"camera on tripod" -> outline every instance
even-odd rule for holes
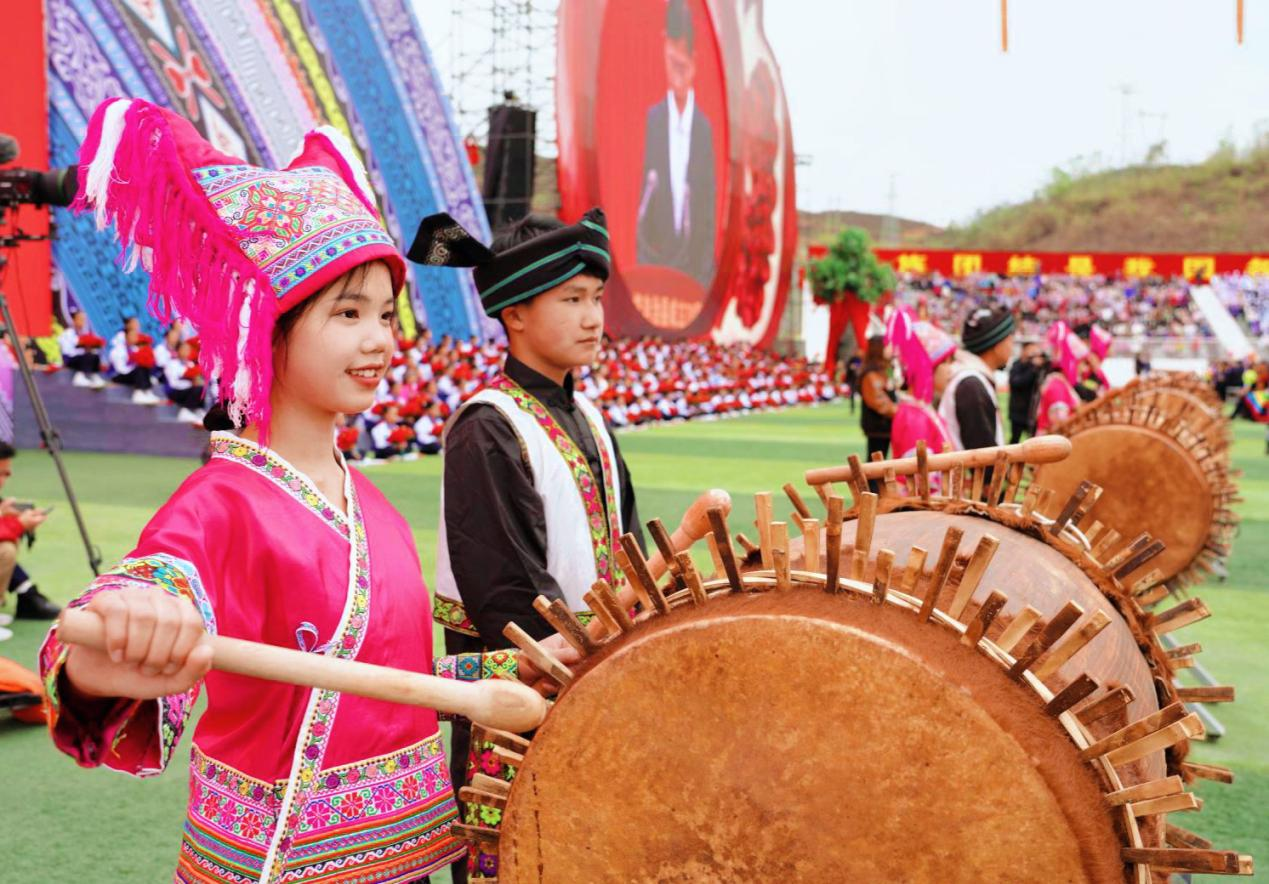
[[[75,198],[78,186],[78,166],[72,166],[45,171],[21,168],[10,168],[0,169],[0,211],[22,204],[58,206],[68,206]],[[18,142],[13,137],[0,133],[0,165],[11,162],[19,156]]]

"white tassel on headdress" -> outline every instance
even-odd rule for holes
[[[107,211],[109,188],[114,176],[114,158],[124,131],[125,116],[132,104],[130,100],[121,99],[111,103],[105,110],[99,144],[88,169],[85,187],[87,201],[93,208],[97,229],[105,229],[109,222]]]
[[[256,293],[256,283],[254,279],[249,279],[244,282],[245,293],[238,319],[238,335],[236,347],[237,367],[231,388],[232,392],[228,399],[228,412],[235,423],[242,423],[244,405],[250,401],[252,377],[248,364],[245,358],[251,329],[252,303]]]

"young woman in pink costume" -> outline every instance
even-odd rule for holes
[[[1081,404],[1074,386],[1081,381],[1080,372],[1087,369],[1088,347],[1063,321],[1058,321],[1051,326],[1046,335],[1051,355],[1057,367],[1048,373],[1041,385],[1035,432],[1041,435],[1051,431],[1054,426],[1066,420]]]
[[[956,349],[955,340],[927,321],[915,319],[905,307],[899,307],[891,316],[887,326],[887,344],[892,348],[901,367],[907,390],[900,394],[892,426],[892,451],[895,458],[914,456],[919,440],[924,440],[930,453],[938,453],[951,446],[951,438],[944,421],[934,408],[934,403],[952,376]],[[932,490],[937,490],[937,477],[932,475]]]
[[[198,638],[207,632],[460,679],[517,675],[517,656],[508,652],[433,658],[429,600],[409,526],[377,489],[345,464],[334,444],[335,417],[368,409],[394,353],[394,300],[407,271],[377,214],[364,173],[346,141],[331,129],[308,134],[298,156],[282,171],[259,169],[215,150],[183,119],[145,102],[114,99],[95,112],[81,155],[79,208],[94,211],[99,227],[113,224],[129,253],[151,273],[151,308],[166,321],[175,313],[199,330],[203,372],[214,379],[241,433],[213,433],[210,462],[192,474],[146,526],[134,550],[71,604],[93,610],[106,622],[107,652],[62,644],[53,630],[41,651],[54,743],[84,767],[103,766],[142,777],[163,771],[204,686],[208,703],[193,736],[188,812],[174,880],[182,882],[415,882],[465,854],[449,831],[457,811],[434,711],[209,671],[210,651]],[[527,682],[539,677],[526,663],[518,673]]]

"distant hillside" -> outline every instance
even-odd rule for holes
[[[1269,250],[1269,213],[1264,210],[1269,193],[1269,143],[1241,152],[1226,144],[1203,163],[1192,165],[1144,165],[1087,174],[1072,174],[1056,168],[1049,183],[1029,201],[987,210],[965,225],[954,225],[921,241],[923,245],[988,249],[1005,249],[1178,252],[1195,250],[1246,252]]]
[[[858,227],[866,230],[875,244],[884,245],[882,228],[888,216],[852,211],[834,211],[816,212],[798,211],[799,246],[804,247],[811,244],[829,244],[845,227]],[[904,245],[919,242],[929,242],[930,238],[942,234],[942,228],[923,222],[902,218],[896,218],[898,240],[894,245]]]

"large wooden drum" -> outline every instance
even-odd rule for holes
[[[638,628],[586,664],[533,739],[507,799],[499,845],[500,882],[818,881],[1123,882],[1120,848],[1133,819],[1104,801],[1106,787],[1062,723],[1044,708],[1050,695],[1008,675],[1007,658],[992,648],[965,645],[961,629],[941,618],[923,624],[906,599],[877,604],[864,583],[828,595],[820,578],[800,579],[779,591],[771,578],[747,577],[744,592],[732,593],[725,583],[706,604],[683,606]]]
[[[1230,507],[1237,491],[1230,478],[1229,431],[1216,395],[1188,376],[1164,373],[1137,380],[1078,410],[1069,420],[1055,430],[1069,438],[1074,449],[1068,459],[1039,468],[1037,481],[1055,492],[1054,499],[1041,510],[1050,517],[1057,516],[1057,507],[1086,479],[1105,489],[1107,499],[1098,511],[1107,525],[1133,525],[1166,543],[1166,550],[1153,564],[1164,580],[1179,588],[1196,582],[1205,572],[1221,567],[1228,554],[1237,521]]]
[[[1099,491],[1085,482],[1051,520],[1038,511],[1046,496],[1034,483],[1020,502],[1023,473],[1012,468],[995,480],[957,475],[944,484],[956,497],[891,500],[885,508],[857,482],[854,508],[828,492],[823,522],[791,491],[803,537],[788,538],[789,523],[773,519],[770,495],[759,495],[758,548],[742,561],[721,511],[711,512],[714,576],[704,580],[688,555],[676,556],[667,582],[656,582],[631,542],[633,594],[620,598],[601,580],[591,595],[607,633],[596,640],[574,622],[562,622],[561,632],[584,656],[570,672],[525,635],[518,641],[564,689],[532,741],[484,730],[475,737],[515,772],[510,784],[478,774],[463,792],[464,800],[499,811],[502,826],[459,826],[496,863],[499,882],[846,881],[1161,882],[1176,870],[1248,875],[1251,858],[1215,849],[1166,817],[1200,805],[1184,785],[1196,776],[1229,780],[1229,771],[1184,760],[1189,740],[1202,734],[1202,724],[1171,677],[1194,647],[1165,651],[1158,638],[1207,614],[1197,599],[1175,604],[1151,567],[1162,546],[1148,536],[1086,535]],[[633,616],[625,600],[643,599]]]

